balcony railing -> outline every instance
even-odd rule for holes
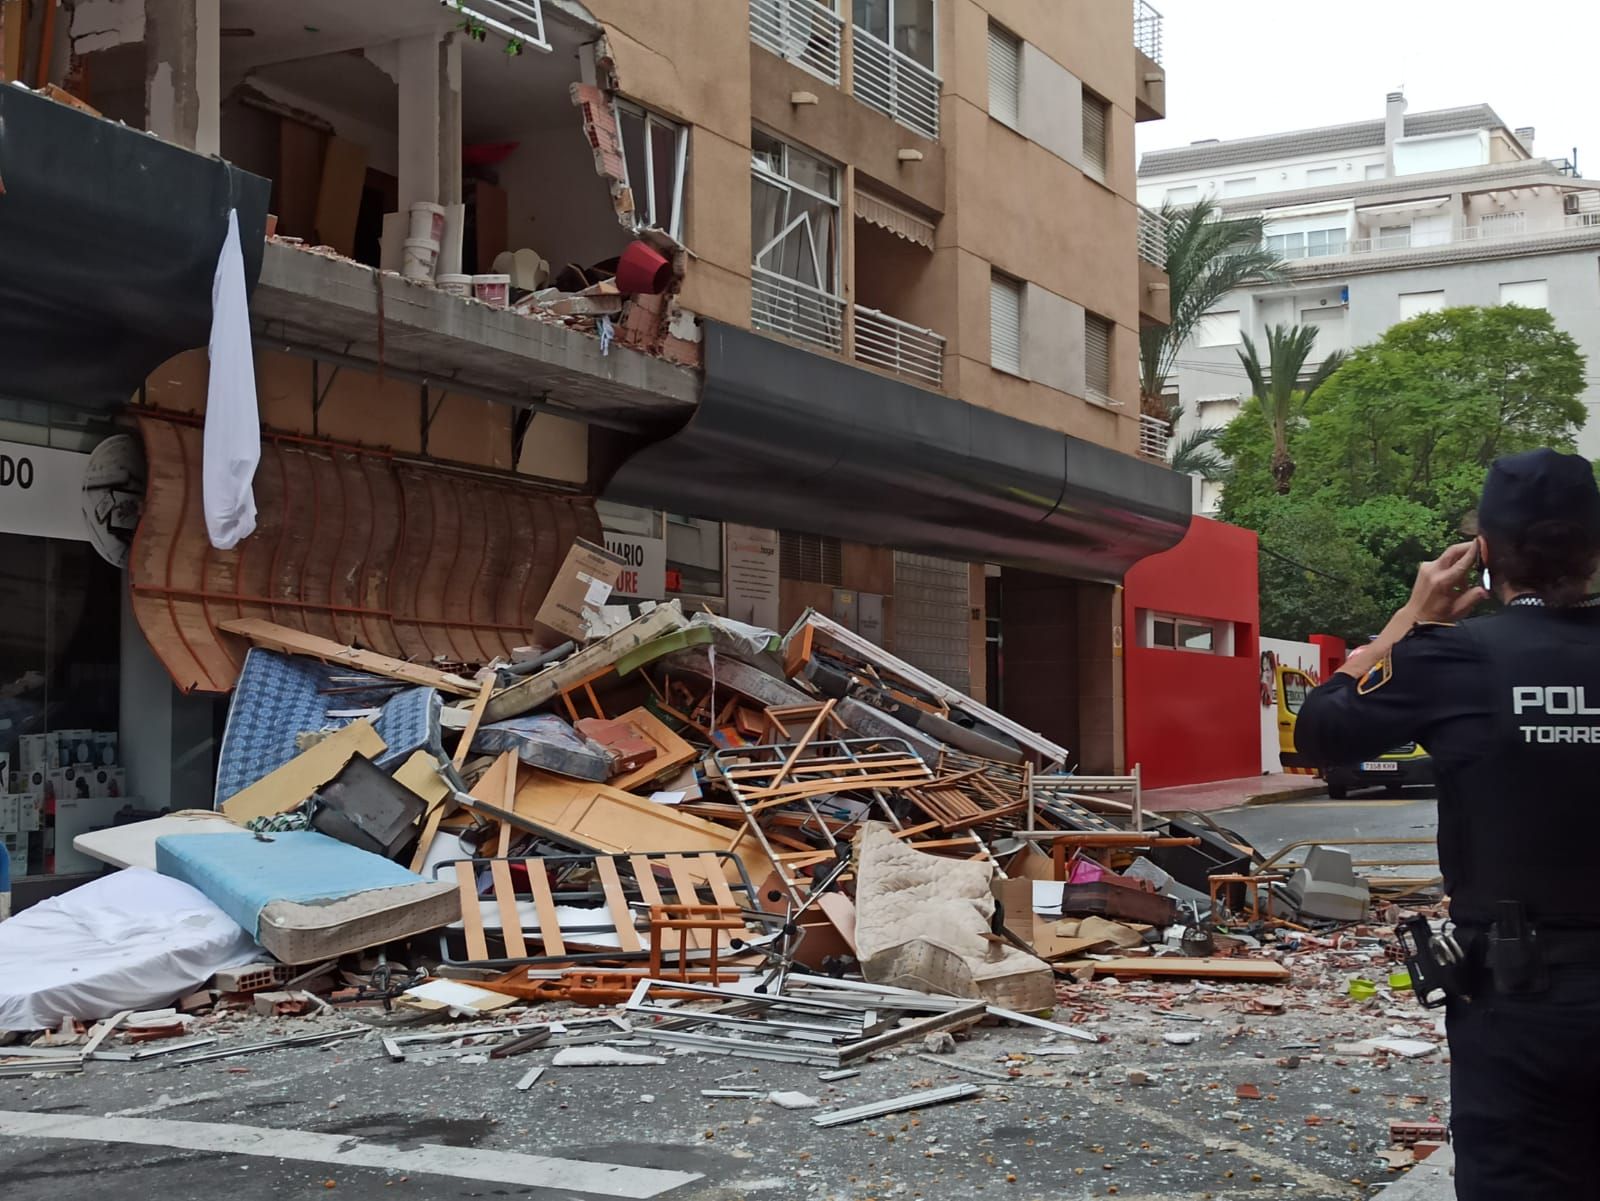
[[[937,140],[940,132],[941,79],[938,75],[899,50],[857,27],[853,30],[853,90],[857,99],[929,139]]]
[[[1170,423],[1148,414],[1140,414],[1139,423],[1139,454],[1143,457],[1163,463],[1168,462],[1169,448],[1172,431]]]
[[[853,355],[859,361],[941,388],[943,381],[944,337],[936,332],[916,326],[873,309],[857,306],[855,310]]]
[[[751,40],[758,45],[837,86],[841,77],[841,46],[843,34],[843,19],[828,5],[812,0],[750,0]]]
[[[1138,240],[1137,245],[1139,257],[1165,271],[1167,262],[1167,221],[1158,213],[1141,205],[1138,210]]]
[[[1541,221],[1516,220],[1466,226],[1450,230],[1383,234],[1349,241],[1339,253],[1354,256],[1411,250],[1437,249],[1454,245],[1502,241],[1507,239],[1542,236],[1585,229],[1600,229],[1600,212],[1563,215],[1557,219]]]
[[[1163,52],[1163,15],[1144,0],[1134,0],[1134,44],[1137,49],[1157,64],[1161,64]]]
[[[759,267],[752,267],[752,324],[755,328],[816,345],[836,353],[842,351],[844,301],[818,289]]]

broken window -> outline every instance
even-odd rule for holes
[[[628,185],[633,193],[635,228],[659,227],[681,243],[688,148],[688,132],[686,128],[630,102],[618,99],[613,102],[623,153]]]
[[[831,295],[838,295],[839,250],[838,170],[822,160],[759,131],[752,133],[752,238],[755,266]]]

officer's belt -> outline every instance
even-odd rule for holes
[[[1545,927],[1536,929],[1539,957],[1546,966],[1600,965],[1600,928],[1577,928]],[[1469,925],[1456,925],[1455,932],[1463,944],[1469,958],[1480,966],[1484,963],[1487,951],[1489,926]]]

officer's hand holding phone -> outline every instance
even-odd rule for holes
[[[1476,541],[1467,541],[1450,546],[1438,559],[1420,565],[1411,597],[1404,611],[1408,611],[1412,622],[1455,622],[1467,616],[1475,608],[1489,598],[1489,594],[1474,578],[1480,571]]]

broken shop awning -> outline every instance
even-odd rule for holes
[[[632,455],[604,489],[608,498],[750,524],[805,531],[924,553],[1117,582],[1134,562],[1179,543],[1191,519],[1190,480],[1158,465],[736,328],[709,321],[705,323],[705,382],[699,410],[677,433]]]
[[[270,182],[226,164],[14,86],[0,87],[0,309],[0,356],[9,398],[106,409],[124,404],[156,367],[175,354],[207,343],[211,326],[212,279],[232,208],[238,212],[248,291],[259,276]]]
[[[265,432],[255,487],[259,513],[257,530],[232,551],[216,551],[207,538],[200,505],[202,427],[188,418],[139,414],[149,468],[148,494],[128,565],[134,615],[150,645],[182,691],[226,692],[235,685],[248,648],[244,640],[219,628],[240,618],[256,618],[399,659],[485,662],[533,641],[534,617],[575,538],[601,539],[593,499],[550,491],[510,477],[458,470],[387,453]]]

